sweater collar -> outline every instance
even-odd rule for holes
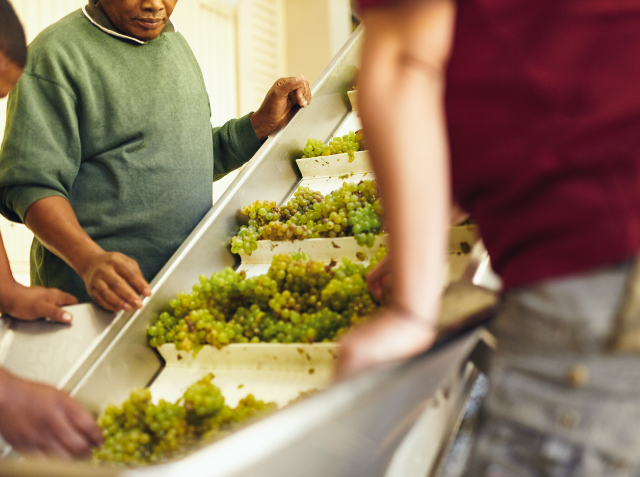
[[[82,10],[85,16],[93,25],[110,35],[118,38],[128,40],[140,44],[145,44],[148,42],[124,34],[119,31],[105,14],[96,6],[97,0],[89,0],[88,5],[84,6]],[[169,19],[162,33],[168,33],[177,31],[173,22]]]

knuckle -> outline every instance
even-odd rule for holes
[[[95,270],[95,271],[91,277],[90,280],[91,283],[95,283],[99,282],[105,278],[108,274],[106,269],[100,267]]]
[[[108,266],[112,267],[116,266],[119,262],[120,260],[118,256],[114,254],[110,254],[105,261],[105,262]]]
[[[93,283],[92,284],[92,288],[94,292],[99,294],[103,294],[108,288],[107,284],[103,280],[99,280]]]
[[[74,453],[72,454],[79,455],[85,453],[89,448],[87,442],[80,436],[77,433],[72,435],[68,436],[66,444],[69,449]]]

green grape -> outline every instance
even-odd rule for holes
[[[174,343],[177,349],[196,352],[205,344],[221,348],[231,343],[281,342],[285,343],[302,342],[335,341],[353,325],[362,321],[375,312],[379,304],[368,291],[365,278],[369,270],[385,256],[387,250],[381,246],[375,252],[368,267],[344,259],[338,267],[307,259],[303,254],[280,254],[273,257],[271,265],[266,274],[248,278],[243,274],[226,269],[209,277],[202,276],[191,294],[181,294],[169,303],[174,313],[165,312],[146,330],[150,346],[158,346],[162,343]]]
[[[350,226],[359,245],[365,245],[372,248],[375,237],[374,234],[379,232],[381,228],[381,223],[379,217],[376,213],[373,204],[369,203],[363,207],[351,210],[348,215],[348,225]]]
[[[231,252],[250,255],[256,249],[258,240],[282,241],[287,240],[303,240],[309,238],[328,238],[354,236],[360,246],[372,246],[376,235],[382,233],[382,209],[375,181],[368,180],[357,183],[345,183],[338,189],[324,197],[319,193],[302,186],[294,193],[294,197],[281,207],[274,206],[272,202],[267,205],[274,211],[273,220],[260,222],[249,218],[249,224],[241,226],[237,236],[231,238]],[[242,208],[242,215],[251,214],[256,207],[264,207],[264,200]]]
[[[308,158],[347,153],[349,157],[349,162],[353,162],[355,157],[353,152],[365,150],[363,135],[361,129],[356,132],[352,131],[341,137],[333,137],[326,146],[321,141],[314,139],[309,139],[304,149],[302,158]]]
[[[218,387],[212,384],[213,375],[209,374],[189,387],[177,403],[170,403],[162,400],[156,405],[151,402],[151,395],[148,389],[134,389],[129,398],[120,406],[109,405],[98,421],[104,436],[104,444],[93,452],[93,462],[130,466],[137,466],[163,462],[183,455],[195,448],[200,441],[209,441],[222,437],[253,419],[278,409],[275,403],[266,403],[256,399],[250,394],[240,400],[235,409],[226,405]]]
[[[186,409],[189,419],[194,420],[214,416],[221,410],[224,405],[224,398],[221,394],[219,389],[211,383],[214,376],[210,373],[199,381],[190,386],[184,394],[184,409]]]

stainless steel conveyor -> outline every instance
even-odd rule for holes
[[[304,475],[315,476],[414,476],[434,475],[456,424],[491,338],[485,331],[474,331],[397,367],[373,371],[336,385],[254,424],[179,461],[149,469],[127,470],[100,470],[100,475],[146,476],[243,476],[274,475],[281,477]],[[69,392],[91,410],[101,412],[108,403],[121,403],[133,388],[151,384],[165,364],[160,355],[147,345],[145,331],[178,292],[187,290],[201,275],[239,264],[229,250],[229,238],[237,232],[236,212],[243,205],[265,198],[282,202],[296,188],[301,178],[295,162],[309,137],[327,140],[340,126],[351,111],[347,95],[357,66],[363,31],[359,28],[312,87],[313,100],[307,108],[297,111],[288,125],[269,138],[236,179],[152,282],[153,293],[137,312],[114,314],[102,312],[90,304],[75,308],[75,323],[69,329],[46,323],[12,324],[0,338],[0,357],[9,368],[23,376],[56,384]],[[0,466],[0,475],[92,475],[91,469],[83,464],[56,464],[44,468],[38,463],[12,461]],[[52,365],[42,368],[40,355],[63,356],[51,360]],[[458,289],[466,297],[474,296]]]

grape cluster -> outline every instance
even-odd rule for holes
[[[373,205],[369,203],[361,208],[353,210],[349,215],[348,223],[354,236],[359,244],[363,243],[372,248],[374,242],[376,233],[380,232],[381,226],[379,216],[374,209]]]
[[[328,238],[354,236],[359,245],[373,246],[375,235],[382,233],[382,207],[378,195],[375,181],[367,180],[357,183],[345,183],[338,189],[324,197],[319,193],[302,186],[295,192],[294,197],[280,208],[274,202],[264,201],[257,201],[250,205],[242,208],[240,212],[242,217],[248,218],[248,223],[240,228],[238,235],[231,240],[231,252],[250,255],[257,247],[257,240],[270,240],[277,241],[324,237]]]
[[[170,302],[171,312],[163,312],[157,321],[147,329],[149,344],[154,348],[166,343],[175,343],[176,349],[197,352],[205,343],[220,348],[230,343],[283,342],[281,343],[335,341],[351,326],[371,315],[379,305],[368,291],[365,278],[366,272],[384,257],[386,250],[380,247],[367,266],[344,259],[338,268],[335,262],[329,265],[310,260],[303,254],[275,255],[267,274],[246,278],[244,272],[239,273],[229,268],[213,274],[210,278],[202,275],[190,294],[182,293]]]
[[[203,380],[192,385],[183,395],[184,404],[184,408],[188,413],[190,421],[196,421],[203,418],[212,417],[219,413],[224,405],[224,398],[219,389],[211,384],[210,380]]]
[[[219,388],[212,384],[213,375],[209,374],[199,381],[190,386],[177,403],[170,403],[162,400],[156,405],[151,402],[151,392],[147,389],[134,389],[127,400],[121,406],[109,405],[102,416],[98,419],[105,441],[101,448],[94,450],[93,457],[94,462],[106,462],[131,466],[158,463],[184,454],[202,440],[208,441],[224,436],[252,418],[276,409],[275,403],[266,403],[256,399],[250,394],[240,401],[236,408],[231,408],[225,404]]]
[[[321,141],[314,139],[309,139],[304,149],[302,158],[311,158],[321,156],[326,156],[347,153],[349,158],[349,162],[353,162],[355,157],[353,152],[365,150],[362,129],[355,132],[352,131],[342,137],[333,137],[326,146]]]

